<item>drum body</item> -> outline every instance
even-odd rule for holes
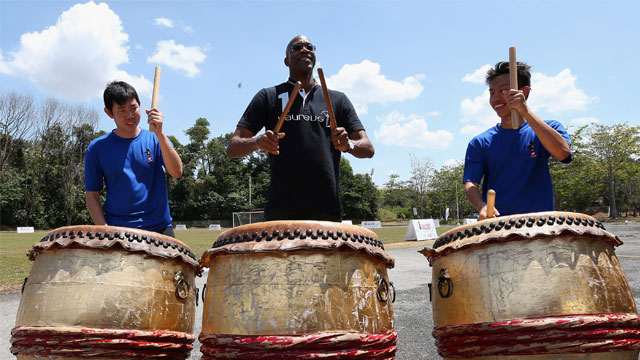
[[[622,243],[617,237],[605,231],[603,226],[592,218],[582,214],[553,212],[545,212],[490,219],[456,228],[442,235],[433,248],[420,251],[428,258],[433,270],[431,293],[436,342],[440,354],[446,359],[502,359],[637,360],[640,341],[637,336],[640,331],[636,307],[629,285],[613,249]]]
[[[30,255],[34,263],[24,288],[16,319],[16,326],[12,332],[12,352],[20,359],[32,359],[46,357],[61,359],[91,358],[104,359],[164,358],[183,359],[188,357],[194,337],[195,305],[195,276],[199,270],[195,257],[184,244],[175,239],[154,233],[133,229],[105,226],[73,226],[54,230],[32,248]]]
[[[397,336],[393,326],[392,301],[395,293],[388,280],[387,268],[393,267],[393,259],[388,256],[374,233],[365,228],[337,223],[312,221],[273,221],[237,227],[222,233],[212,248],[203,255],[200,266],[210,267],[204,301],[202,333],[200,337],[203,359],[227,358],[246,359],[292,359],[313,357],[379,359],[394,358]]]

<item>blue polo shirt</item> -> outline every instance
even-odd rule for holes
[[[482,184],[482,196],[485,203],[487,191],[491,189],[496,190],[496,198],[495,207],[502,215],[506,215],[553,210],[554,204],[553,189],[548,164],[548,160],[551,155],[541,143],[534,131],[526,122],[518,129],[505,129],[498,124],[472,139],[469,144],[466,152],[463,179],[463,183],[470,181]],[[560,133],[571,147],[571,141],[568,134],[562,124],[557,121],[551,120],[544,122]],[[571,155],[562,162],[571,162]]]
[[[157,136],[148,130],[142,129],[140,134],[133,138],[122,138],[112,132],[95,139],[88,146],[85,159],[85,191],[101,191],[104,183],[106,187],[106,200],[103,206],[105,218],[108,225],[129,227],[155,231],[171,226],[172,220],[169,210],[168,197],[163,158]]]

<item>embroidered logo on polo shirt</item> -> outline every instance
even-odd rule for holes
[[[147,160],[145,161],[150,162],[152,162],[153,161],[151,155],[150,150],[148,149],[146,149],[144,153],[147,155]]]
[[[537,155],[535,151],[535,148],[533,143],[529,143],[527,146],[529,150],[530,156],[531,157],[536,157]]]
[[[316,115],[296,114],[287,114],[284,121],[300,121],[315,122],[324,123],[326,127],[330,127],[329,115],[327,110],[323,110],[320,115]]]

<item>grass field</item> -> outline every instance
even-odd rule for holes
[[[32,262],[28,260],[26,255],[33,244],[39,241],[48,233],[44,231],[38,231],[34,233],[22,234],[6,232],[0,233],[0,293],[20,289],[25,277],[27,277],[31,268]],[[176,231],[177,238],[188,245],[199,260],[200,255],[211,246],[223,230],[189,229],[188,230]],[[376,229],[372,229],[379,237],[384,244],[403,242],[407,230],[407,226],[394,226]],[[454,227],[452,226],[442,226],[436,229],[439,235]]]

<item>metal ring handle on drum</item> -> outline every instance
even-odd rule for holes
[[[176,287],[175,293],[176,297],[182,300],[186,299],[187,298],[189,294],[190,286],[187,280],[186,280],[182,271],[178,271],[176,274],[174,279]]]
[[[450,278],[446,269],[440,269],[440,274],[438,278],[438,292],[442,298],[447,298],[451,295],[453,286],[452,282]],[[442,284],[446,284],[446,291],[443,295],[443,289],[444,285]]]
[[[207,286],[206,282],[203,286],[202,291],[202,299],[203,305],[205,300],[205,295]]]
[[[382,302],[387,302],[389,298],[389,285],[385,278],[384,277],[380,277],[378,281],[377,293],[378,299]]]
[[[392,289],[393,290],[392,295],[393,293],[392,299],[392,303],[394,303],[396,299],[396,294],[395,285],[394,287],[393,282],[389,281],[389,285],[390,289]]]

